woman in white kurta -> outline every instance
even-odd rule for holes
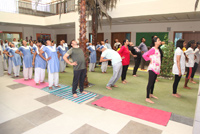
[[[19,46],[18,51],[17,49],[15,53],[17,53],[21,55],[23,54],[23,70],[24,80],[32,79],[32,66],[33,68],[32,63],[32,56],[31,51],[32,51],[30,47],[26,45],[28,44],[27,43],[24,39],[22,43],[24,45],[20,47]]]
[[[15,53],[15,52],[17,49],[15,44],[11,44],[12,49],[11,47],[8,52],[9,54],[10,52],[12,56],[8,55],[12,60],[14,75],[15,77],[19,77],[20,69],[21,64],[22,66],[21,59],[21,58],[19,54]]]
[[[35,64],[35,74],[34,78],[37,86],[38,85],[40,84],[38,83],[43,83],[45,78],[46,61],[47,60],[42,59],[39,55],[40,50],[42,50],[44,46],[44,45],[41,44],[41,42],[37,42],[36,46],[37,44],[36,52],[34,54],[33,61],[32,65],[33,63],[33,67]],[[46,58],[45,53],[41,54]]]
[[[176,48],[174,56],[174,64],[172,69],[172,73],[176,76],[175,77],[173,85],[173,94],[171,94],[175,97],[179,98],[180,96],[181,95],[177,93],[177,89],[179,82],[181,79],[182,75],[184,75],[185,71],[185,56],[183,50],[182,52],[183,45],[185,41],[183,39],[179,39],[181,40],[178,40],[176,44]]]
[[[186,48],[188,49],[185,51],[185,54],[188,59],[188,61],[186,61],[186,65],[187,73],[185,79],[185,81],[184,88],[188,89],[192,89],[191,88],[187,86],[187,85],[192,73],[192,68],[194,67],[195,59],[194,53],[194,49],[196,46],[196,42],[194,40],[190,40],[192,41],[189,41]]]
[[[66,72],[64,71],[66,67],[66,63],[63,58],[63,57],[68,50],[68,46],[67,48],[66,45],[61,41],[60,40],[60,44],[57,48],[59,57],[60,67],[60,72]]]
[[[57,87],[61,87],[58,85],[59,81],[59,62],[57,52],[56,46],[51,46],[51,41],[47,40],[47,42],[46,40],[47,46],[44,46],[42,50],[40,51],[40,55],[42,58],[43,59],[47,61],[48,61],[48,67],[47,65],[48,69],[47,67],[48,71],[48,75],[49,89],[53,89],[52,87],[53,85]],[[48,59],[47,59],[42,55],[45,51],[48,57]]]

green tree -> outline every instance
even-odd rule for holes
[[[169,42],[167,38],[167,36],[165,36],[165,42],[164,46],[162,46],[163,55],[164,55],[162,62],[161,69],[161,73],[160,75],[164,77],[170,77],[174,76],[172,74],[173,61],[174,53],[174,46],[173,42]]]

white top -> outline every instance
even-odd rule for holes
[[[190,46],[185,52],[185,53],[188,58],[188,62],[186,62],[186,67],[194,67],[194,51]]]
[[[112,65],[116,64],[117,63],[122,61],[121,57],[118,52],[115,51],[111,49],[107,49],[103,51],[101,55],[101,57],[105,57],[107,59],[111,59]]]
[[[184,53],[180,48],[179,46],[175,51],[174,58],[174,64],[172,69],[172,73],[178,75],[179,75],[179,72],[177,64],[177,55],[180,55],[181,56],[180,61],[181,74],[184,75],[185,71],[185,57]]]
[[[194,53],[196,57],[195,61],[198,65],[200,61],[200,52],[198,48],[196,48],[194,52]]]

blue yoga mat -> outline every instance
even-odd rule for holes
[[[42,90],[55,95],[62,98],[72,101],[79,104],[92,98],[97,96],[97,94],[89,92],[86,93],[88,94],[81,94],[79,90],[77,92],[78,97],[76,98],[73,97],[72,91],[72,87],[63,85],[59,85],[61,86],[60,88],[54,87],[52,88],[54,89],[49,90],[49,87],[46,87],[42,89]]]

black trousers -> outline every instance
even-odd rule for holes
[[[76,94],[77,93],[76,90],[79,82],[80,93],[81,92],[82,93],[84,89],[84,82],[86,75],[86,69],[81,69],[83,70],[74,70],[73,84],[72,87],[72,94]]]
[[[145,69],[144,68],[146,62],[142,56],[141,61],[141,69]]]
[[[152,94],[153,94],[154,86],[157,76],[157,74],[156,74],[151,70],[149,70],[149,76],[147,88],[147,94],[146,98],[149,98],[149,95]]]
[[[137,58],[134,58],[135,62],[135,66],[133,71],[133,75],[136,75],[138,69],[141,61],[141,57]]]
[[[122,72],[121,79],[123,82],[126,78],[126,76],[128,68],[129,65],[125,65],[124,67],[123,65]]]
[[[177,88],[180,80],[182,76],[176,75],[175,76],[175,77],[173,85],[173,94],[176,94],[177,92]]]
[[[194,76],[198,67],[198,65],[195,61],[194,68],[193,66],[192,71],[191,78],[194,78]]]

